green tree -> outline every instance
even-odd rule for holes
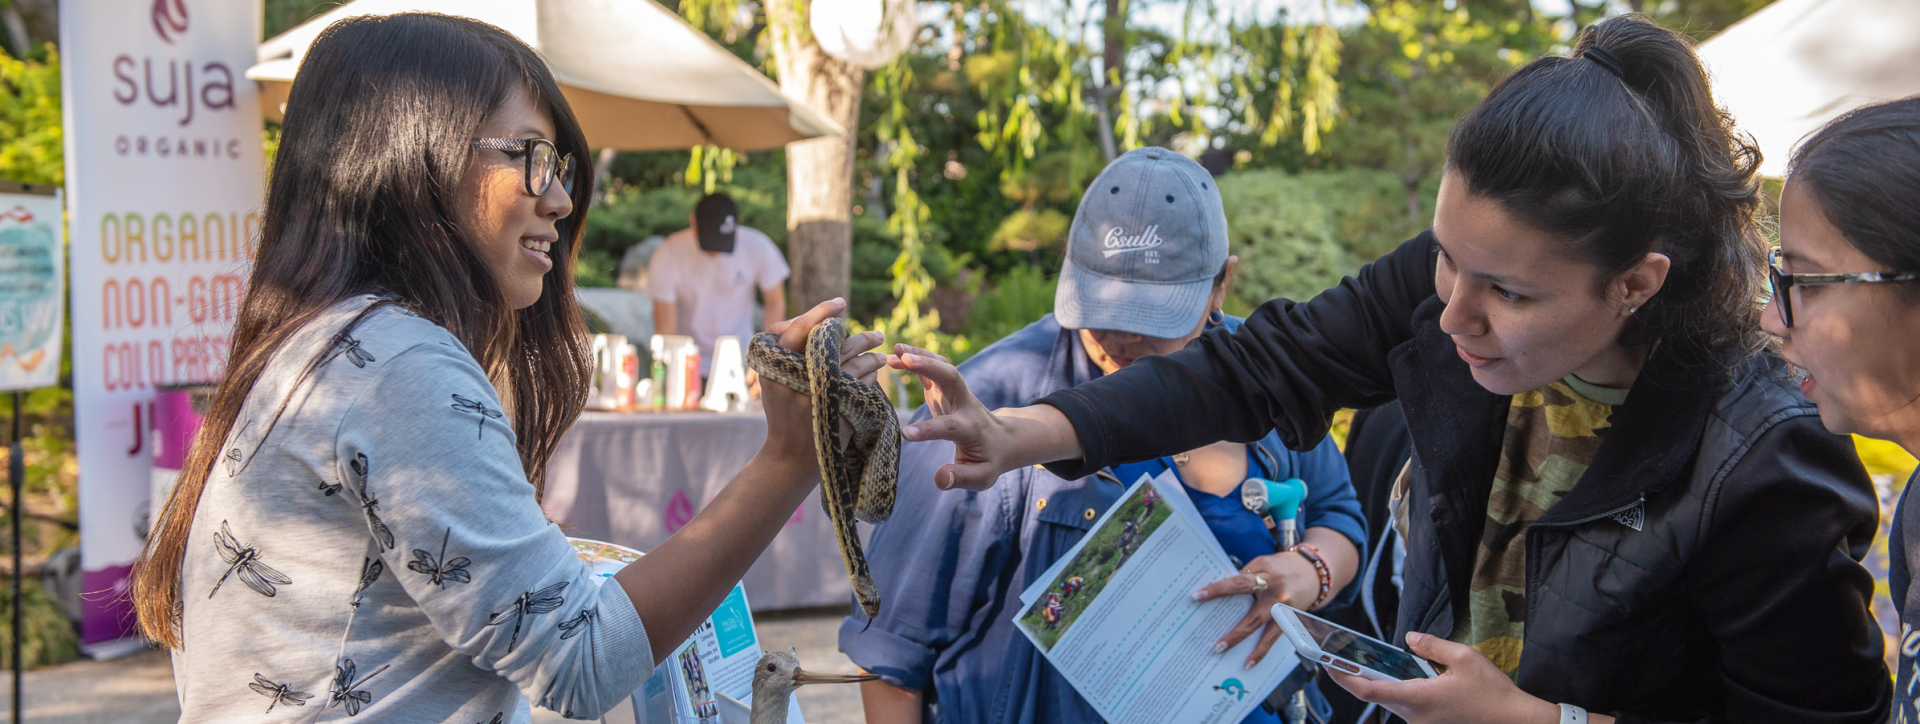
[[[1347,34],[1342,70],[1342,122],[1327,138],[1329,166],[1389,170],[1399,175],[1405,220],[1424,225],[1433,211],[1422,202],[1421,187],[1440,174],[1447,133],[1456,119],[1480,100],[1500,78],[1551,43],[1551,27],[1532,16],[1531,9],[1511,15],[1462,3],[1452,6],[1428,0],[1375,0],[1365,23]]]
[[[61,84],[58,52],[52,45],[44,47],[45,60],[22,60],[0,52],[0,179],[39,184],[62,184],[64,178],[61,103]]]

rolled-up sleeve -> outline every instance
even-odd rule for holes
[[[1003,483],[985,492],[943,491],[933,485],[933,471],[954,457],[950,442],[910,442],[903,447],[896,505],[890,519],[874,528],[867,550],[871,571],[881,595],[880,613],[870,622],[857,611],[841,623],[839,649],[863,669],[894,685],[911,689],[933,689],[932,672],[940,651],[967,635],[973,612],[994,594],[995,583],[1016,543],[1006,491],[1020,486],[1006,484],[1005,477],[1024,474],[1025,470],[1003,476]]]
[[[380,376],[357,396],[342,420],[336,439],[340,478],[359,499],[367,526],[387,565],[445,642],[480,668],[501,674],[534,703],[572,717],[596,717],[632,694],[653,670],[648,634],[620,585],[599,585],[559,529],[545,518],[521,465],[511,426],[490,383],[470,355],[446,343],[422,342],[384,362]],[[355,625],[379,626],[377,619]]]

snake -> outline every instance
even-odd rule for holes
[[[841,367],[841,352],[849,330],[846,321],[834,317],[816,326],[809,334],[804,355],[782,347],[777,336],[763,332],[752,337],[747,355],[748,364],[761,376],[810,396],[814,447],[822,479],[822,504],[834,528],[840,553],[857,600],[869,623],[878,615],[881,601],[859,538],[856,522],[881,523],[890,517],[895,501],[899,472],[900,437],[899,420],[887,396],[876,386],[862,383]],[[852,432],[844,448],[840,444],[839,418],[846,421]]]

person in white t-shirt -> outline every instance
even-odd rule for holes
[[[758,289],[766,309],[765,320],[783,319],[786,301],[783,283],[791,272],[779,249],[764,232],[740,225],[737,204],[727,194],[712,193],[700,199],[690,220],[693,227],[670,235],[652,257],[647,278],[654,307],[655,332],[659,334],[682,334],[692,337],[699,348],[702,377],[711,370],[715,338],[727,335],[739,336],[744,344],[757,330],[753,323],[754,291]]]

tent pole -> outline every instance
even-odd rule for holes
[[[9,449],[8,473],[11,496],[12,595],[11,630],[12,695],[11,708],[12,722],[22,722],[23,679],[22,642],[23,631],[22,548],[21,520],[22,492],[24,474],[22,438],[22,415],[23,395],[17,390],[12,393],[12,434]]]

